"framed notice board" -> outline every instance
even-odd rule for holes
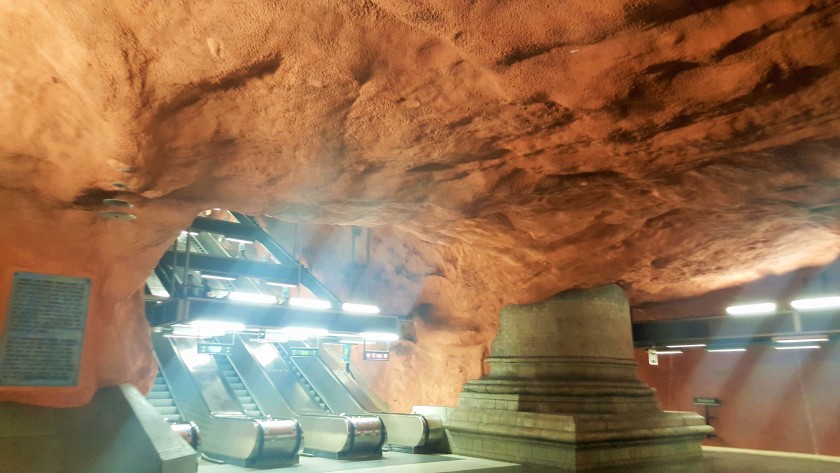
[[[83,278],[23,272],[15,272],[0,349],[0,386],[77,386],[90,291],[90,279]]]

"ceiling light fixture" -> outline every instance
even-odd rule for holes
[[[809,335],[811,336],[791,337],[774,337],[772,340],[779,343],[801,343],[826,342],[829,340],[828,336],[822,335]]]
[[[840,308],[840,296],[832,296],[828,297],[801,299],[792,301],[790,305],[795,309],[804,311],[813,310],[818,310],[836,308]]]
[[[348,303],[346,302],[341,305],[343,311],[347,312],[356,313],[372,314],[376,314],[380,313],[380,309],[374,305],[363,304],[353,303]]]
[[[710,348],[705,351],[712,353],[715,352],[745,352],[747,348]]]
[[[328,335],[328,330],[320,328],[302,327],[287,327],[280,330],[280,332],[285,333],[292,340],[300,341],[309,338],[322,337]]]
[[[103,205],[114,207],[133,208],[134,206],[133,204],[127,201],[119,199],[107,198],[102,200]]]
[[[240,302],[256,303],[263,304],[277,304],[278,300],[276,296],[267,294],[253,293],[247,292],[231,291],[228,295],[229,300]]]
[[[399,335],[394,333],[380,332],[364,332],[359,335],[367,341],[395,341],[399,339]]]
[[[245,324],[238,322],[219,321],[207,320],[197,320],[189,323],[189,327],[200,330],[210,330],[233,331],[241,331],[245,329]]]
[[[764,315],[774,313],[776,310],[776,304],[771,302],[767,302],[765,303],[759,303],[749,304],[730,306],[725,309],[727,314],[735,316],[742,315]]]
[[[255,242],[252,240],[248,240],[236,238],[225,237],[228,242],[238,243],[243,244],[252,244]]]
[[[774,348],[777,350],[785,350],[806,349],[818,349],[821,347],[818,345],[790,345],[788,346],[775,346]]]
[[[332,305],[329,301],[317,299],[312,299],[298,298],[294,297],[289,299],[289,305],[296,307],[306,308],[313,309],[331,309]]]
[[[265,282],[265,284],[269,286],[279,287],[290,288],[294,288],[298,285],[286,283],[270,282]]]
[[[112,211],[99,211],[97,216],[107,219],[121,220],[126,221],[134,220],[138,217],[134,214]]]
[[[658,355],[682,354],[684,352],[681,350],[653,350],[654,353]]]
[[[237,279],[238,278],[226,276],[221,276],[209,274],[202,274],[200,278],[209,279],[227,281],[236,281]]]
[[[703,343],[699,343],[697,344],[688,344],[670,345],[666,345],[666,347],[670,349],[685,348],[696,348],[705,347],[708,345]]]

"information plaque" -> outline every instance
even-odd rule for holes
[[[0,353],[0,386],[77,386],[90,290],[90,279],[22,272],[16,272],[14,276]]]

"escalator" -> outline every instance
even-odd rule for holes
[[[384,412],[373,412],[358,399],[370,399],[370,395],[364,392],[355,380],[344,373],[343,366],[339,369],[330,368],[337,365],[329,360],[330,354],[322,349],[318,350],[317,356],[297,357],[289,356],[289,351],[302,348],[309,348],[302,342],[291,342],[288,349],[281,347],[281,352],[286,354],[284,358],[303,381],[308,388],[315,392],[313,396],[333,411],[354,415],[375,415],[381,418],[388,432],[388,445],[391,449],[416,453],[430,453],[438,451],[445,435],[441,420],[437,417],[412,414],[400,414]]]
[[[152,388],[147,397],[148,401],[156,410],[160,414],[162,419],[169,424],[173,431],[177,432],[194,450],[199,451],[200,438],[198,426],[193,422],[188,422],[184,420],[179,411],[172,396],[168,385],[160,369],[159,369]]]
[[[160,334],[153,334],[153,346],[160,365],[162,375],[178,414],[184,419],[195,422],[201,430],[202,452],[208,458],[247,467],[272,468],[298,464],[303,438],[300,425],[294,419],[271,418],[250,415],[239,402],[237,395],[227,383],[213,355],[198,353],[196,339],[168,338]],[[158,394],[163,416],[173,415],[165,395]]]
[[[228,385],[234,391],[237,400],[245,413],[251,417],[262,417],[263,414],[250,394],[227,356],[222,356],[216,355],[215,358],[217,365]]]
[[[234,337],[230,361],[255,402],[265,414],[273,416],[292,416],[299,422],[306,433],[303,451],[315,455],[340,459],[368,459],[381,457],[387,430],[379,417],[368,415],[338,415],[326,412],[327,406],[310,397],[309,388],[300,382],[297,376],[282,358],[277,348],[271,344],[249,341],[239,335]]]

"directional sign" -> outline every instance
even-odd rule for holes
[[[368,361],[389,361],[389,351],[382,351],[366,350],[364,353],[364,359]]]
[[[352,345],[348,344],[342,344],[342,361],[346,363],[352,362],[351,361],[351,351]]]
[[[232,345],[228,344],[207,342],[199,342],[197,348],[198,346],[198,353],[202,354],[225,355],[230,355],[232,352]]]
[[[318,354],[318,348],[299,347],[289,348],[289,355],[293,357],[316,357]]]
[[[720,399],[716,398],[709,398],[699,397],[693,399],[693,403],[696,405],[719,406],[721,403]]]

